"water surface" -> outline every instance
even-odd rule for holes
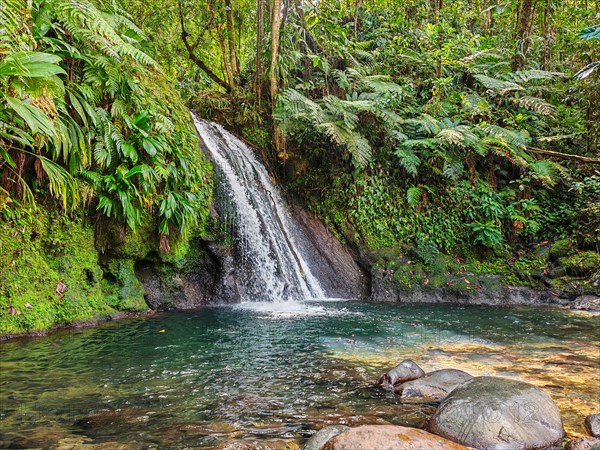
[[[403,404],[394,395],[375,388],[371,383],[387,368],[407,357],[415,360],[426,370],[455,367],[476,375],[497,375],[529,381],[545,389],[558,403],[570,435],[583,433],[582,422],[586,414],[600,411],[600,400],[596,384],[600,377],[599,316],[589,313],[542,309],[500,309],[430,305],[378,305],[355,302],[329,301],[303,305],[289,304],[274,313],[268,304],[212,308],[186,313],[169,313],[108,323],[93,329],[59,331],[47,337],[9,341],[0,345],[0,447],[113,442],[138,443],[152,447],[211,447],[231,439],[267,439],[292,448],[325,424],[391,423],[422,427],[433,406]]]

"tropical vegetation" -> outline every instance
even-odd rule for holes
[[[510,282],[534,283],[533,273],[549,270],[540,247],[561,241],[574,256],[600,251],[600,30],[598,1],[509,0],[505,2],[418,0],[164,0],[4,0],[0,16],[0,208],[5,227],[13,234],[32,229],[35,211],[83,221],[83,226],[93,226],[96,250],[110,255],[115,241],[143,238],[161,257],[184,253],[189,236],[203,234],[211,198],[211,169],[199,149],[188,108],[221,123],[261,149],[283,186],[326,222],[339,239],[378,260],[385,249],[395,249],[395,255],[410,253],[426,267],[447,256],[507,276]],[[0,278],[5,286],[15,283],[15,270],[5,268],[20,258],[4,250]],[[7,314],[19,294],[3,286],[0,296]],[[579,276],[599,276],[594,265]],[[4,232],[3,249],[11,247]]]

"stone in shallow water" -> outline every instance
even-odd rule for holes
[[[326,443],[331,439],[336,436],[351,429],[350,427],[343,425],[335,425],[326,427],[320,430],[316,433],[306,442],[302,448],[302,450],[321,450]]]
[[[481,450],[507,450],[544,449],[560,442],[565,434],[559,410],[549,395],[535,386],[516,380],[492,377],[477,377],[456,388],[441,404],[429,423],[428,431],[468,446],[475,447]]]
[[[393,389],[395,385],[423,377],[425,373],[413,360],[404,360],[399,364],[381,377],[379,379],[377,383],[378,384],[387,389]]]
[[[592,436],[596,437],[600,437],[600,414],[593,414],[588,416],[587,416],[585,420],[585,426],[588,431]]]
[[[421,378],[403,383],[396,388],[395,392],[405,399],[429,401],[441,401],[458,386],[474,377],[463,371],[455,369],[441,369],[427,374]]]
[[[214,448],[213,450],[298,450],[299,446],[295,441],[284,439],[263,439],[259,440],[245,439],[234,439]]]
[[[450,441],[422,430],[398,426],[388,425],[367,425],[352,429],[336,436],[328,441],[323,448],[323,450],[422,450],[426,449],[431,450],[466,450],[466,447]]]
[[[600,450],[600,439],[592,437],[593,438],[585,437],[583,438],[575,439],[570,441],[566,446],[566,450]]]

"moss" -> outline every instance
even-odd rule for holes
[[[0,225],[3,231],[0,235],[0,334],[15,334],[44,331],[58,325],[84,321],[91,321],[113,315],[118,311],[145,308],[132,284],[127,292],[121,292],[126,286],[106,279],[94,243],[94,230],[92,225],[77,217],[71,219],[59,212],[51,213],[40,208],[35,214],[9,217],[5,214],[0,220]]]
[[[566,257],[560,258],[558,262],[560,266],[564,267],[567,273],[568,274],[574,276],[583,276],[588,275],[594,271],[600,269],[600,254],[592,251],[586,251]]]
[[[572,242],[568,239],[563,239],[558,241],[557,241],[551,246],[550,251],[550,258],[554,260],[563,257],[567,256],[571,251]]]
[[[142,285],[136,276],[135,271],[135,261],[130,259],[118,259],[110,262],[109,267],[111,272],[115,277],[118,283],[121,287],[118,291],[118,295],[114,295],[109,302],[112,307],[121,310],[143,310],[147,308],[144,299],[144,290]]]

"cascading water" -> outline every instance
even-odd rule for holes
[[[279,190],[273,183],[265,167],[257,160],[252,149],[240,140],[225,130],[222,126],[204,121],[194,115],[194,122],[199,133],[212,157],[221,178],[228,205],[232,209],[235,216],[233,223],[236,257],[236,277],[242,301],[265,301],[276,302],[326,298],[324,293],[297,245],[290,222],[286,204]]]

